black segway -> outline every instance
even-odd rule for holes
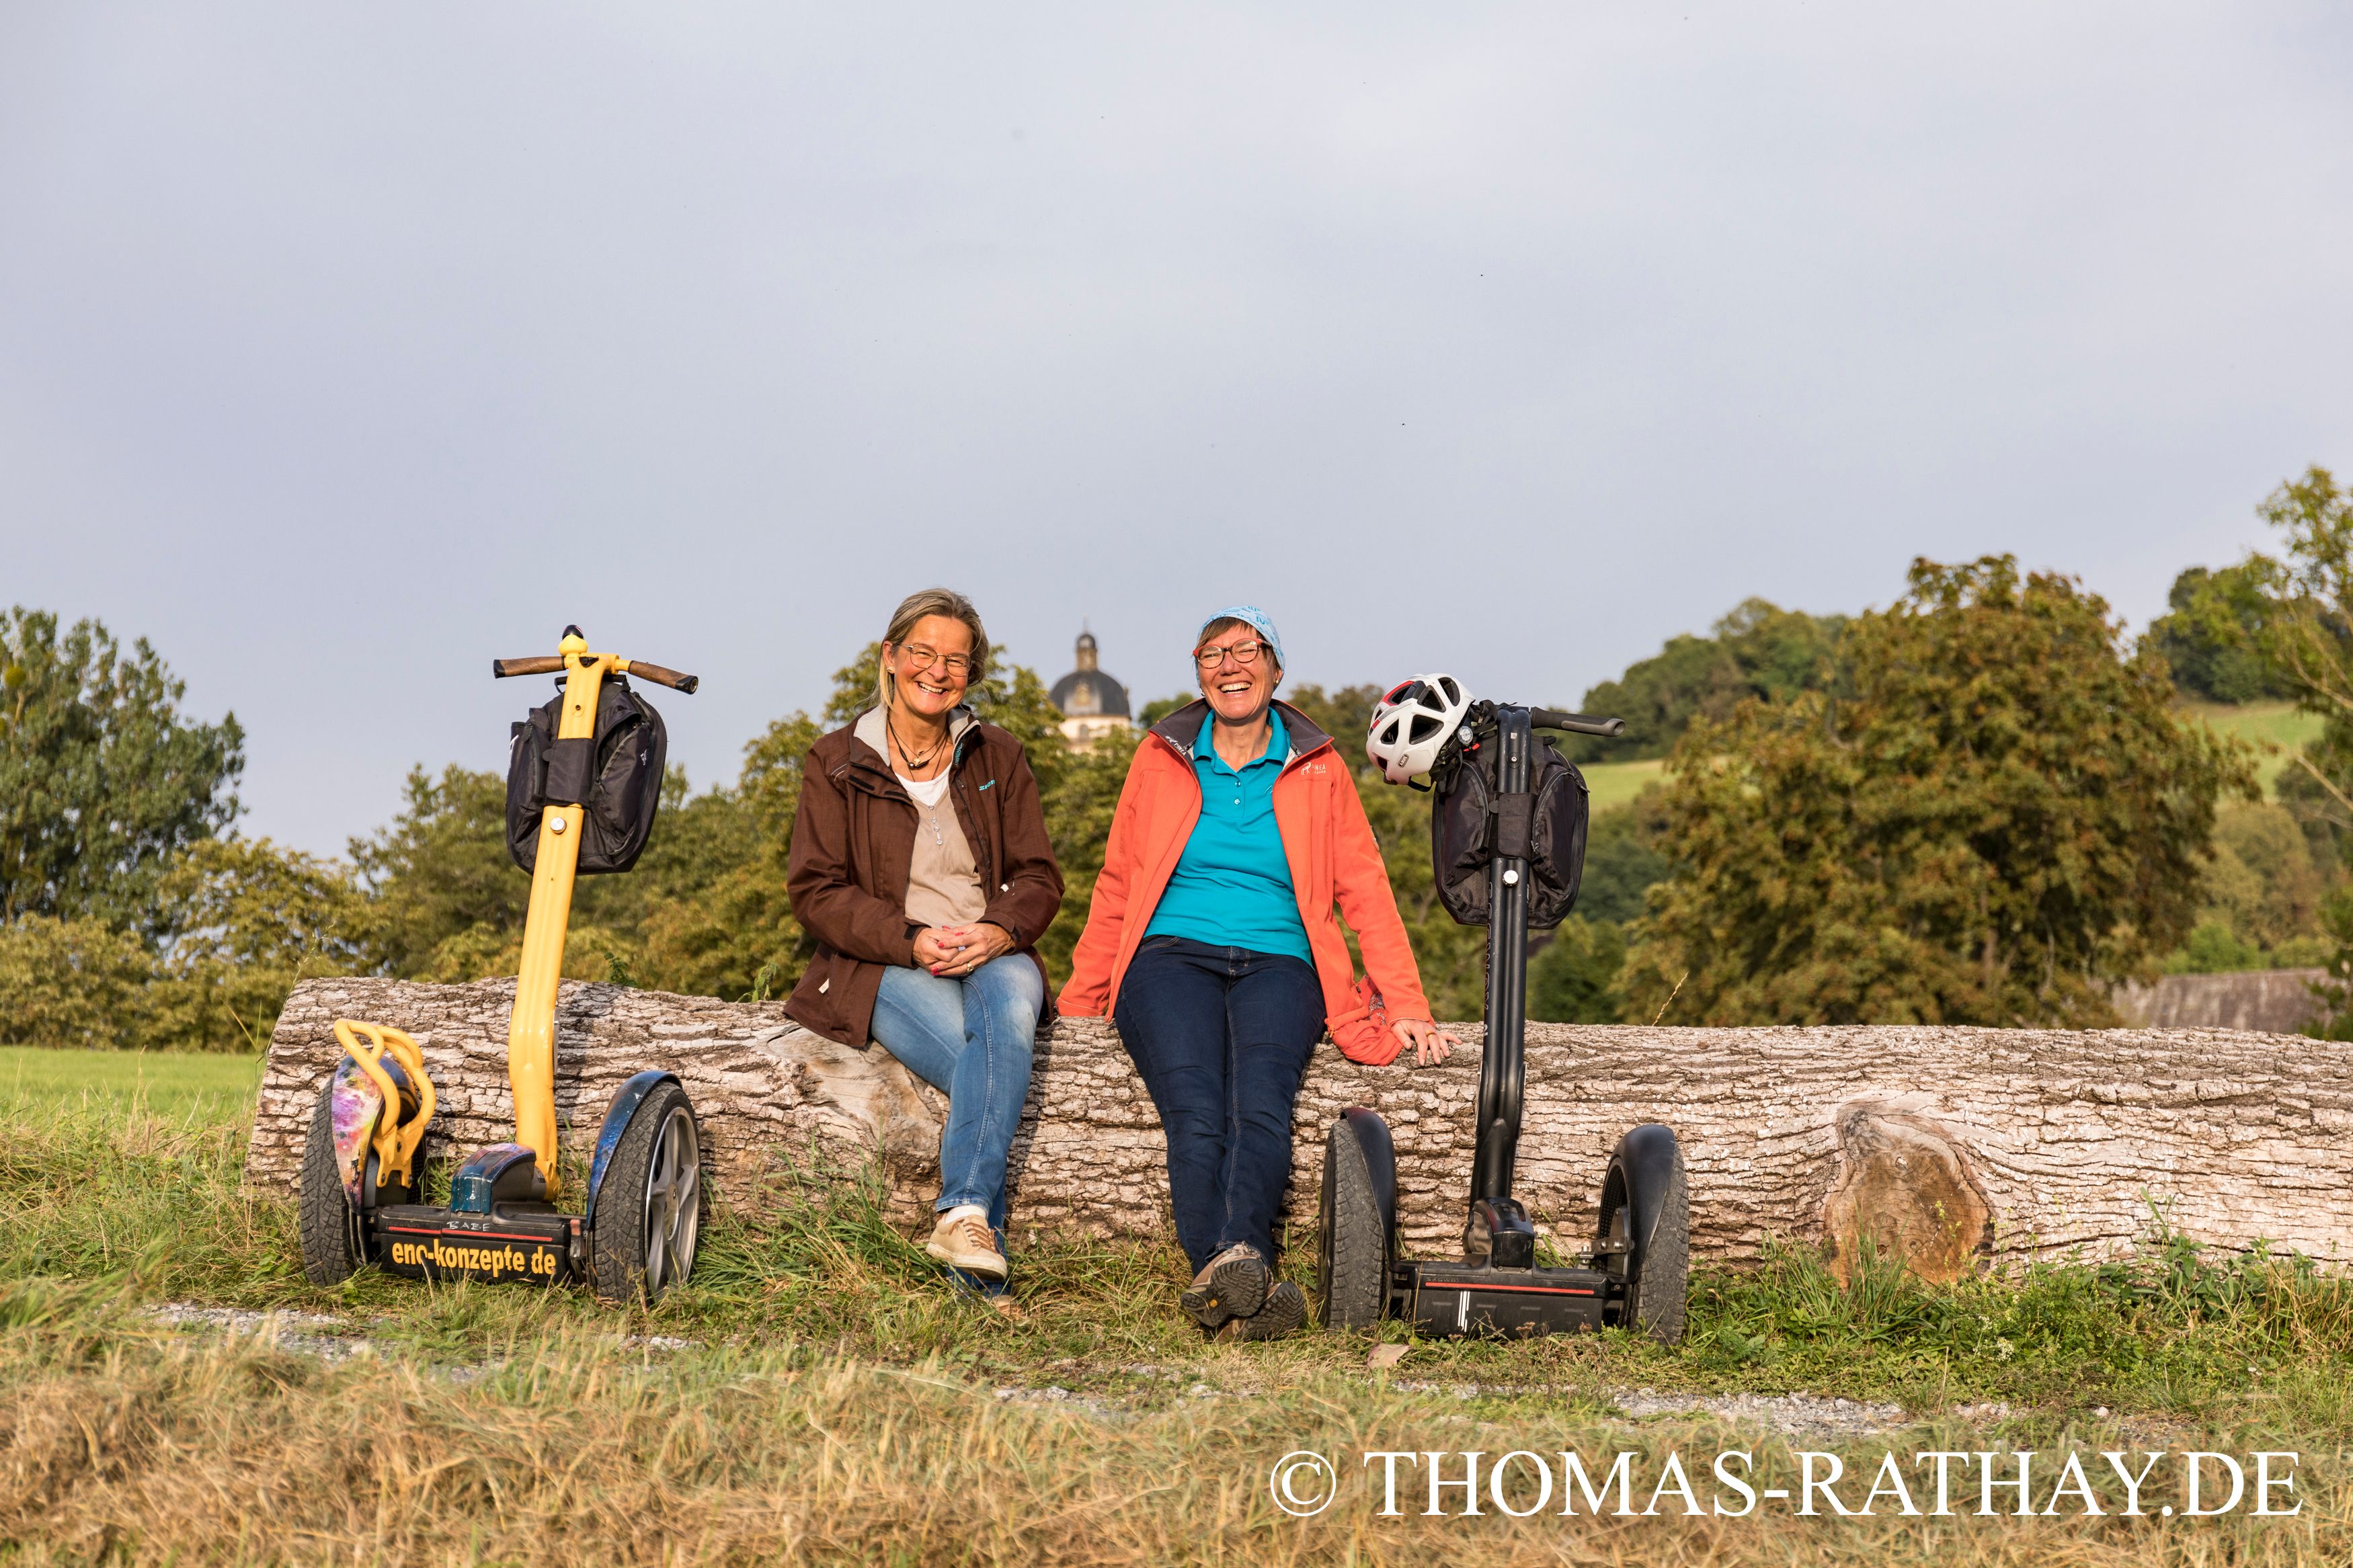
[[[1327,1328],[1371,1329],[1385,1316],[1407,1320],[1419,1334],[1520,1336],[1624,1326],[1672,1345],[1683,1335],[1689,1253],[1687,1180],[1675,1133],[1662,1123],[1639,1125],[1620,1138],[1602,1181],[1596,1236],[1570,1251],[1589,1260],[1585,1267],[1539,1267],[1535,1226],[1511,1193],[1523,1103],[1528,930],[1557,924],[1573,903],[1581,869],[1588,807],[1584,780],[1548,742],[1538,752],[1532,732],[1537,728],[1616,738],[1623,721],[1471,700],[1449,677],[1429,677],[1394,688],[1376,712],[1372,753],[1394,782],[1416,783],[1426,772],[1433,793],[1432,841],[1440,894],[1458,921],[1488,926],[1484,1041],[1477,1102],[1477,1135],[1462,1259],[1419,1261],[1399,1257],[1393,1144],[1386,1122],[1369,1108],[1345,1109],[1327,1133],[1320,1211],[1319,1319]],[[1531,884],[1542,905],[1531,921]]]

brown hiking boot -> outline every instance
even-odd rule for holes
[[[930,1257],[955,1268],[997,1279],[1006,1279],[1009,1269],[1007,1261],[998,1249],[984,1212],[976,1205],[961,1205],[941,1215],[924,1249]]]
[[[1299,1330],[1306,1320],[1306,1302],[1297,1284],[1285,1280],[1273,1286],[1259,1312],[1229,1321],[1216,1335],[1219,1340],[1262,1341],[1282,1337]]]
[[[1219,1254],[1196,1277],[1190,1288],[1180,1298],[1180,1307],[1205,1329],[1217,1330],[1232,1319],[1256,1313],[1265,1302],[1271,1272],[1256,1249],[1246,1244],[1235,1244]]]

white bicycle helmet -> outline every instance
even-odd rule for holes
[[[1458,680],[1446,674],[1419,675],[1389,689],[1372,713],[1366,752],[1391,784],[1403,784],[1430,773],[1440,752],[1463,722],[1473,700]]]

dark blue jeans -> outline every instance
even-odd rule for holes
[[[1166,1136],[1171,1199],[1178,1239],[1196,1272],[1231,1244],[1249,1243],[1271,1262],[1275,1257],[1272,1228],[1291,1171],[1293,1110],[1306,1063],[1324,1026],[1323,998],[1314,969],[1301,959],[1163,936],[1144,942],[1124,976],[1113,1015],[1124,1043],[1155,1102]]]

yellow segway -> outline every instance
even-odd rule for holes
[[[607,1110],[579,1213],[559,1207],[554,1017],[576,876],[628,869],[649,838],[660,792],[667,737],[659,714],[628,687],[629,676],[691,695],[698,678],[589,649],[577,626],[566,626],[556,656],[493,661],[495,678],[557,674],[558,697],[514,727],[507,806],[510,852],[533,880],[507,1042],[516,1141],[477,1150],[455,1168],[448,1207],[424,1205],[422,1148],[437,1101],[417,1040],[396,1028],[347,1019],[333,1025],[344,1054],[313,1111],[300,1182],[300,1232],[306,1277],[333,1284],[368,1263],[407,1277],[554,1285],[585,1279],[603,1299],[652,1298],[691,1274],[703,1210],[700,1127],[684,1088],[671,1072],[650,1068],[629,1079]]]

